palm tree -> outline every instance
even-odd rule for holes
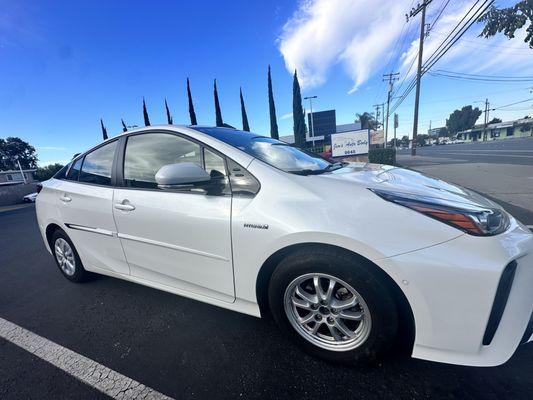
[[[361,129],[370,129],[374,130],[378,128],[378,124],[374,117],[371,113],[365,112],[361,114],[356,114],[357,118],[361,124]]]

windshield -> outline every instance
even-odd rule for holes
[[[212,128],[194,127],[194,129],[200,131],[235,147],[258,159],[263,161],[270,165],[287,172],[293,173],[308,174],[324,172],[331,170],[332,166],[337,166],[319,156],[308,153],[298,148],[281,141],[247,132],[224,128]]]

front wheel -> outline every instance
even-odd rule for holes
[[[309,353],[331,361],[351,363],[372,361],[387,351],[394,342],[398,328],[398,314],[396,306],[387,286],[373,273],[372,269],[353,256],[335,250],[325,249],[306,249],[290,255],[280,262],[271,279],[269,290],[269,299],[271,310],[278,325]]]

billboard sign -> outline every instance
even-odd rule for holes
[[[383,145],[385,141],[384,132],[383,130],[379,131],[370,131],[370,144],[375,145]]]
[[[332,156],[337,157],[367,154],[369,150],[369,130],[365,129],[365,130],[350,131],[331,135],[332,151]]]

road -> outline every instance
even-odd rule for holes
[[[435,162],[444,163],[479,163],[502,164],[508,164],[533,166],[533,136],[532,138],[512,139],[484,142],[479,142],[439,146],[417,147],[417,154],[420,158],[420,163],[425,164],[430,161],[425,158],[435,158]],[[410,155],[411,149],[398,150],[399,157]]]
[[[396,357],[377,365],[352,368],[329,364],[305,355],[285,339],[272,323],[159,291],[111,278],[99,277],[85,284],[73,284],[63,278],[42,243],[36,223],[34,206],[0,213],[0,317],[58,344],[171,397],[183,399],[226,398],[268,398],[411,399],[529,399],[533,388],[533,345],[522,346],[507,364],[494,368],[462,367]],[[100,392],[11,343],[0,338],[0,399],[39,398],[105,398]]]
[[[412,157],[409,150],[400,150],[397,154],[397,161],[402,166],[414,169],[429,175],[470,188],[484,194],[498,202],[522,222],[528,225],[533,225],[533,137],[523,139],[512,139],[489,142],[482,142],[417,148],[417,155]]]

